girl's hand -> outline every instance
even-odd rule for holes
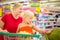
[[[46,30],[45,33],[48,34],[52,33],[53,29],[48,29],[50,30]]]

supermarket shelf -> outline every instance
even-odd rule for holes
[[[49,18],[49,20],[52,19],[58,19],[56,18]],[[59,17],[59,19],[60,19],[60,18]]]
[[[42,23],[53,22],[57,22],[55,21],[42,21],[39,23],[44,22]]]
[[[53,25],[45,25],[48,26],[55,26]]]
[[[58,24],[53,24],[56,25]]]
[[[60,18],[50,18],[47,20],[54,19],[60,19]],[[46,19],[48,18],[43,18]]]
[[[20,1],[9,1],[7,2],[1,2],[0,5],[7,4],[9,4],[18,2]]]
[[[42,7],[44,8],[44,6],[45,6],[45,8],[47,8],[48,10],[56,12],[56,13],[60,13],[60,0],[59,1],[46,1],[46,2],[44,2],[43,1],[39,3],[42,5]],[[45,5],[46,5],[46,6]]]
[[[60,13],[60,7],[48,7],[47,9],[51,11],[54,11],[56,13]]]
[[[7,4],[16,3],[23,2],[21,0],[17,0],[19,1],[16,0],[14,1],[10,1],[0,2],[0,5]]]
[[[43,23],[50,22],[57,22],[55,21],[47,21]]]
[[[40,1],[41,4],[45,4],[52,3],[59,3],[60,5],[60,1]]]
[[[22,3],[29,2],[29,0],[28,1],[26,0],[9,0],[11,1],[6,1],[0,2],[1,5],[5,4],[9,4],[14,3],[12,4],[17,3]]]

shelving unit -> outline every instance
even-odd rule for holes
[[[45,8],[46,6],[46,10],[47,9],[51,11],[51,14],[55,14],[53,13],[58,14],[60,14],[60,7],[58,6],[59,7],[52,6],[50,6],[54,4],[55,5],[60,4],[60,1],[44,1],[46,2],[40,1],[40,3],[41,5],[45,5],[46,4]],[[18,0],[11,0],[13,1],[10,1],[6,2],[8,1],[4,2],[0,2],[0,5],[7,4],[11,4],[23,2],[20,0],[16,1]],[[50,20],[47,22],[57,22],[55,20],[58,18],[49,18],[48,20]],[[49,21],[51,20],[52,20],[54,21]],[[50,13],[46,13],[49,14],[50,14]],[[52,15],[48,15],[51,16],[52,16]],[[49,26],[51,25],[46,25]],[[60,19],[59,17],[58,19]],[[44,23],[46,23],[45,21]],[[55,23],[54,25],[56,25]],[[30,2],[30,1],[29,0],[29,2]],[[43,6],[43,7],[44,7],[45,6]],[[45,19],[45,18],[44,17],[44,19]]]
[[[9,4],[18,2],[20,1],[7,1],[5,2],[0,2],[0,5],[7,4]]]
[[[16,3],[27,2],[23,0],[11,0],[9,1],[4,1],[0,2],[0,5],[8,4],[12,4]],[[28,1],[29,3],[29,0]]]
[[[60,14],[60,0],[55,0],[57,1],[47,1],[43,2],[45,1],[40,2],[42,7],[42,8],[46,8],[47,9],[52,13],[50,14],[56,15]],[[60,20],[60,18],[55,18],[57,17],[48,19],[49,21],[50,19],[54,21],[51,21],[55,23],[54,24],[55,27],[59,25],[60,27],[60,22],[57,20]],[[44,6],[45,6],[46,7],[44,7]],[[58,22],[59,22],[59,23],[58,24]]]

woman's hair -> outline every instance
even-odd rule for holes
[[[22,4],[20,3],[15,3],[13,7],[13,9],[17,8],[22,6]]]

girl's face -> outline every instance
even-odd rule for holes
[[[20,7],[18,7],[14,9],[15,15],[20,15],[22,12],[22,7],[18,6]]]
[[[27,16],[25,19],[26,23],[30,24],[31,22],[32,24],[32,18],[34,17],[30,16]]]

